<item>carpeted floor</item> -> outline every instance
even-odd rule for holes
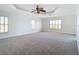
[[[77,42],[76,44],[75,36],[66,34],[57,33],[43,32],[39,32],[41,33],[37,33],[26,35],[25,35],[14,37],[4,39],[0,39],[0,54],[3,55],[77,55],[78,53]]]

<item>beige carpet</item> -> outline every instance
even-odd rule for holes
[[[71,35],[64,34],[58,33],[42,32],[38,33],[37,33],[26,35],[25,35],[14,37],[4,39],[0,39],[0,54],[3,55],[74,55],[78,54],[78,52],[76,40],[74,40],[75,38],[75,36]]]

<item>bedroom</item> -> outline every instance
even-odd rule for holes
[[[39,5],[35,4],[0,4],[0,54],[3,55],[8,55],[6,54],[13,55],[21,55],[19,54],[24,55],[65,55],[63,54],[68,55],[78,55],[78,45],[79,47],[78,36],[79,32],[78,31],[78,17],[79,13],[78,8],[79,10],[79,5],[77,4],[37,4]]]

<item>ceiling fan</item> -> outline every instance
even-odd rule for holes
[[[39,6],[38,4],[35,9],[36,10],[31,11],[34,12],[38,13],[36,14],[41,14],[41,12],[46,14],[53,13],[60,7],[56,7],[50,11],[45,10],[44,8]]]
[[[35,9],[36,10],[31,11],[34,12],[36,11],[36,13],[41,14],[39,13],[44,12],[45,14],[46,10],[38,5],[37,5]]]

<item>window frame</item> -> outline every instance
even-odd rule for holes
[[[9,29],[9,20],[8,16],[0,16],[0,20],[1,22],[1,17],[3,17],[3,23],[2,25],[0,21],[0,34],[7,33],[8,33]],[[3,32],[1,31],[1,27],[3,24]],[[7,23],[5,22],[6,20],[7,18]],[[5,28],[5,26],[6,26],[6,27]],[[7,29],[6,30],[6,28],[7,28]]]
[[[53,19],[53,20],[49,20],[49,28],[53,30],[62,30],[62,19]],[[61,23],[60,24],[56,24],[56,21],[59,21],[60,20]],[[61,25],[61,28],[56,28],[56,26],[59,27]],[[52,24],[50,24],[50,21],[53,21],[51,22]],[[52,23],[55,22],[55,24]],[[57,25],[58,25],[58,26]],[[50,26],[51,26],[51,27]],[[54,27],[55,26],[55,27]]]

